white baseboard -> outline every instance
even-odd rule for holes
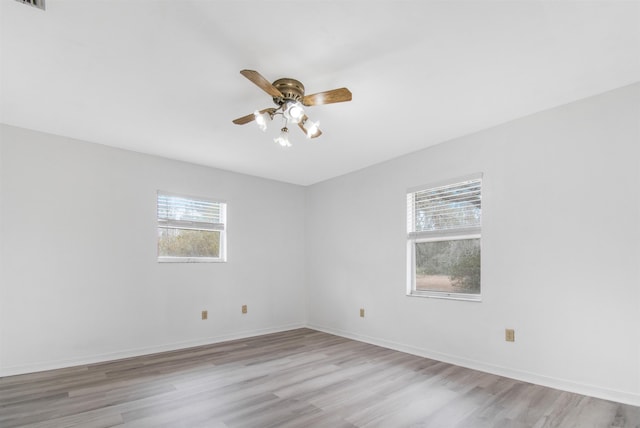
[[[456,365],[513,379],[574,393],[636,406],[640,406],[640,394],[609,389],[587,384],[580,383],[564,379],[550,377],[525,371],[490,364],[457,356],[442,353],[374,337],[357,334],[337,329],[312,324],[307,324],[308,328],[343,337],[407,353]]]
[[[99,354],[61,360],[51,361],[42,361],[34,364],[0,367],[0,377],[10,376],[85,365],[117,360],[163,352],[172,351],[194,347],[213,344],[228,341],[281,332],[305,327],[303,323],[297,324],[297,323],[262,329],[249,330],[214,336],[196,340],[172,343],[155,346],[138,348],[121,351]]]

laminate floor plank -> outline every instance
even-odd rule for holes
[[[352,428],[356,427],[537,428],[640,428],[640,408],[557,390],[468,369],[308,329],[298,329],[285,332],[121,360],[23,375],[0,378],[0,428],[95,428],[112,427],[135,428],[228,428],[267,427],[290,428],[303,427]]]

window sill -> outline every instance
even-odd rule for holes
[[[199,257],[158,257],[157,261],[160,263],[225,263],[226,259],[217,258]]]
[[[457,300],[475,302],[482,302],[482,296],[479,294],[474,294],[454,293],[431,291],[413,291],[407,294],[408,297],[433,298],[438,299]]]

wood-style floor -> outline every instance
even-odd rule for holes
[[[105,363],[10,377],[0,378],[0,427],[244,427],[463,427],[467,428],[498,427],[516,428],[521,427],[640,427],[640,408],[560,391],[463,368],[307,329],[291,331],[213,345]]]

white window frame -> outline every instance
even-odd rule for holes
[[[226,240],[227,216],[227,204],[223,201],[206,197],[194,196],[158,190],[156,196],[156,209],[159,200],[160,196],[171,196],[219,205],[219,223],[190,221],[188,220],[171,220],[159,218],[157,208],[156,212],[157,228],[179,229],[183,229],[207,231],[216,231],[220,233],[219,252],[219,257],[201,257],[163,256],[157,255],[157,261],[161,263],[215,263],[227,261]]]
[[[407,231],[407,288],[406,292],[407,296],[416,297],[422,297],[469,301],[482,301],[482,286],[479,294],[448,292],[429,290],[416,290],[416,244],[420,243],[469,239],[480,239],[480,243],[482,248],[481,229],[481,225],[477,227],[464,227],[441,230],[423,231],[415,232],[415,224],[414,213],[409,211],[409,204],[407,204],[407,214],[408,218]],[[481,195],[482,193],[482,173],[477,173],[466,176],[427,185],[420,186],[413,188],[407,190],[407,199],[414,193],[422,191],[473,180],[479,180],[481,185]]]

